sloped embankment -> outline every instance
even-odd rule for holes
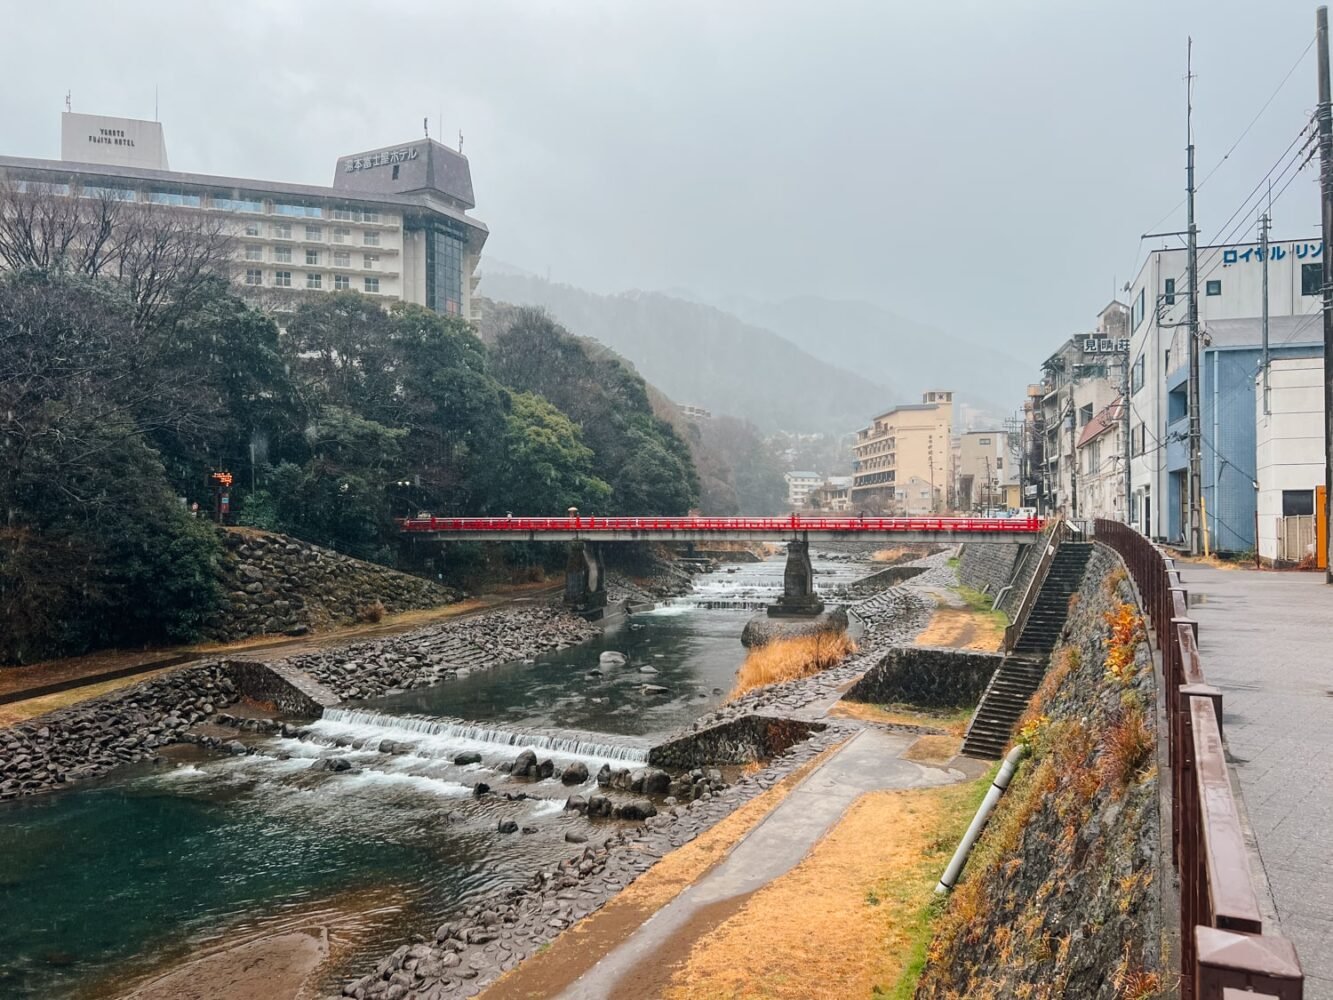
[[[217,641],[231,641],[252,635],[319,629],[375,616],[440,606],[458,600],[456,592],[427,580],[364,561],[284,535],[248,529],[229,529],[225,534],[225,552],[217,574],[225,597],[220,611],[207,623],[206,636]]]
[[[1031,704],[1019,731],[1031,750],[978,845],[938,925],[916,993],[917,1000],[940,1000],[1027,997],[1147,1000],[1162,989],[1162,924],[1160,916],[1158,774],[1156,760],[1156,681],[1134,593],[1116,559],[1100,547],[1094,553],[1081,591],[1073,597],[1068,637],[1055,650],[1046,679]]]

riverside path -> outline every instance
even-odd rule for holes
[[[1190,615],[1199,622],[1199,645],[1209,682],[1223,691],[1223,727],[1282,933],[1296,945],[1305,974],[1305,1000],[1333,1000],[1333,856],[1328,849],[1333,808],[1333,588],[1324,584],[1322,574],[1221,570],[1178,561],[1182,579],[1189,592]]]

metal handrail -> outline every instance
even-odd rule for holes
[[[1051,526],[1036,567],[1012,620],[1005,630],[1003,644],[1004,652],[1012,652],[1019,639],[1046,578],[1059,546],[1065,537],[1066,527],[1064,519],[1057,519]]]
[[[403,532],[449,533],[453,532],[522,533],[550,531],[575,532],[585,535],[647,531],[726,532],[738,531],[783,533],[809,531],[821,531],[854,534],[864,532],[939,532],[989,534],[1033,534],[1042,530],[1045,522],[1039,517],[1009,518],[942,517],[818,517],[796,514],[772,517],[606,517],[575,515],[560,517],[441,517],[425,514],[414,518],[399,519],[398,524]]]
[[[1294,946],[1280,935],[1265,932],[1251,873],[1239,812],[1232,793],[1222,734],[1222,691],[1207,684],[1197,642],[1197,623],[1188,617],[1188,596],[1172,561],[1141,534],[1120,522],[1097,520],[1095,538],[1120,555],[1137,587],[1161,656],[1167,715],[1168,749],[1173,814],[1172,857],[1180,878],[1181,922],[1180,997],[1184,1000],[1211,1000],[1227,988],[1246,989],[1285,1000],[1299,1000],[1303,995],[1303,976]]]

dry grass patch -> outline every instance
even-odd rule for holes
[[[832,747],[744,805],[689,843],[668,854],[599,910],[583,919],[546,947],[500,978],[482,993],[486,1000],[525,1000],[555,996],[618,945],[629,938],[640,925],[716,865],[794,789],[812,770],[824,763],[838,747]]]
[[[890,547],[874,551],[870,557],[871,562],[888,563],[893,564],[917,557],[915,553],[903,547]]]
[[[715,1000],[719,998],[785,998],[895,996],[909,997],[933,924],[933,886],[968,821],[984,781],[939,788],[864,795],[799,866],[754,894],[739,911],[695,944],[684,966],[676,970],[663,996],[670,1000]]]
[[[946,733],[960,738],[965,735],[972,713],[972,708],[936,713],[925,712],[906,705],[882,705],[842,700],[836,703],[829,711],[829,715],[885,724],[919,726],[942,730]]]
[[[952,735],[925,735],[918,738],[902,755],[904,759],[939,767],[945,767],[961,750],[962,740],[960,736]]]
[[[182,668],[176,665],[83,686],[69,690],[15,702],[0,706],[0,727],[15,725],[26,720],[83,702],[113,691],[150,680]]]
[[[775,640],[763,646],[752,649],[739,671],[736,683],[728,698],[732,700],[752,690],[783,682],[811,676],[836,665],[856,649],[855,643],[844,633],[819,633],[814,635]]]

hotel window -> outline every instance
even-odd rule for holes
[[[1221,296],[1222,286],[1221,280],[1210,280],[1206,282],[1206,296]]]
[[[380,290],[380,279],[377,277],[364,277],[363,282],[364,292],[378,294]]]
[[[320,218],[323,214],[323,210],[318,206],[301,205],[289,203],[274,203],[274,213],[279,215],[299,217]]]
[[[259,261],[263,260],[263,247],[259,245],[245,245],[244,256],[246,260]]]
[[[1142,355],[1134,361],[1131,373],[1131,392],[1136,393],[1142,389],[1144,385],[1145,373],[1145,359]]]
[[[361,221],[377,224],[381,222],[381,213],[377,211],[364,211],[361,215]]]
[[[125,201],[132,202],[137,200],[136,192],[129,189],[110,188],[91,186],[81,188],[80,193],[85,197],[115,201]]]
[[[275,271],[274,276],[274,285],[278,287],[291,287],[291,282],[292,275],[290,271]]]
[[[257,222],[247,222],[244,227],[244,235],[248,237],[258,237],[261,235],[260,224]]]
[[[307,266],[318,266],[320,262],[319,259],[319,251],[314,249],[307,249],[305,252],[305,262]]]
[[[263,284],[263,273],[261,269],[247,269],[245,275],[245,285],[258,286]]]
[[[344,251],[336,251],[333,256],[333,263],[335,267],[341,267],[348,268],[351,266],[350,259],[350,252]]]
[[[370,231],[363,232],[363,244],[369,246],[380,246],[380,235],[378,232]]]
[[[273,261],[281,263],[291,263],[292,259],[291,247],[281,246],[273,248]]]
[[[379,255],[371,254],[363,254],[363,268],[367,270],[373,270],[378,269],[380,259]]]
[[[201,203],[201,197],[197,195],[187,194],[179,192],[150,191],[147,199],[152,203],[180,207],[199,207]]]
[[[210,199],[211,208],[219,210],[243,213],[263,213],[263,201],[250,199],[235,199],[215,196]]]
[[[334,276],[334,289],[338,291],[350,290],[350,278],[348,275],[338,274]]]
[[[322,289],[322,276],[318,273],[306,273],[306,289]]]
[[[351,234],[351,229],[344,227],[335,227],[332,232],[332,242],[337,243],[343,243],[350,242]]]
[[[272,225],[272,234],[274,238],[283,239],[292,239],[292,227],[290,223],[276,223]]]
[[[321,227],[317,226],[305,226],[305,239],[308,241],[322,241],[323,237],[323,232]]]
[[[1308,296],[1321,295],[1323,280],[1321,263],[1301,264],[1301,296]]]
[[[352,220],[353,213],[349,210],[345,209],[335,209],[332,210],[332,215],[335,220],[348,221]]]
[[[1163,303],[1168,306],[1173,306],[1175,303],[1175,278],[1169,278],[1164,280],[1164,288]]]

